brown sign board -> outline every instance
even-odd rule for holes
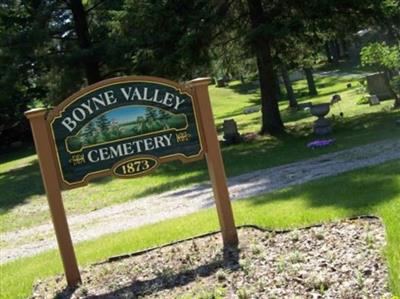
[[[236,245],[238,240],[231,207],[224,168],[212,112],[208,91],[209,78],[201,78],[193,80],[183,85],[161,78],[140,76],[130,76],[109,79],[84,88],[67,99],[50,111],[43,108],[30,110],[25,113],[30,122],[41,171],[68,285],[73,286],[81,281],[78,267],[62,200],[61,190],[85,185],[94,177],[111,175],[122,178],[132,178],[150,173],[163,163],[173,160],[189,162],[206,157],[222,234],[224,245]]]

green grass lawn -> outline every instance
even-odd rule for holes
[[[351,81],[354,87],[358,81],[351,77],[316,77],[319,95],[312,98],[306,96],[306,80],[297,81],[294,85],[300,103],[310,101],[317,103],[330,101],[332,94],[339,92],[344,100],[340,104],[333,107],[330,115],[335,115],[333,136],[337,141],[335,145],[325,149],[313,151],[306,148],[306,143],[315,138],[311,133],[312,120],[316,119],[304,111],[292,112],[286,108],[288,104],[284,99],[280,103],[280,109],[287,128],[287,134],[278,138],[268,137],[261,137],[248,143],[223,148],[223,156],[228,177],[255,170],[283,164],[383,139],[399,137],[400,131],[394,124],[394,120],[400,117],[400,111],[389,111],[393,101],[385,101],[380,106],[356,105],[356,100],[360,97],[355,91],[355,87],[348,89],[345,85]],[[151,175],[131,180],[120,180],[109,177],[97,180],[85,187],[63,192],[64,203],[68,214],[84,213],[140,197],[207,180],[208,176],[204,160],[190,164],[183,164],[179,162],[164,164]],[[27,227],[50,221],[47,205],[36,157],[32,149],[0,156],[0,212],[1,232]],[[231,82],[229,87],[223,88],[209,87],[217,126],[220,131],[224,118],[233,118],[237,121],[241,133],[255,132],[260,129],[260,113],[243,114],[243,109],[259,103],[259,89],[255,83],[241,84],[237,82]],[[346,116],[342,119],[337,117],[341,110]]]
[[[299,227],[354,216],[367,214],[380,216],[385,224],[388,244],[384,251],[389,266],[392,292],[396,295],[400,295],[400,160],[396,160],[382,165],[345,173],[334,177],[325,178],[262,196],[253,197],[245,200],[234,202],[233,207],[237,225],[246,224],[254,224],[264,227],[277,229]],[[77,256],[81,266],[103,260],[111,256],[131,252],[212,231],[218,230],[218,223],[215,209],[208,209],[187,216],[132,230],[106,236],[76,246]],[[0,266],[1,280],[1,293],[0,298],[24,298],[30,294],[33,282],[47,276],[62,272],[62,268],[57,251],[53,250],[36,256],[22,259]]]

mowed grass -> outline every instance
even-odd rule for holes
[[[306,95],[306,81],[302,80],[293,83],[299,102],[328,102],[333,94],[338,93],[342,96],[342,102],[332,108],[334,131],[333,137],[337,140],[336,144],[328,148],[313,151],[306,148],[306,144],[315,138],[311,132],[312,122],[315,118],[305,111],[293,112],[287,109],[288,102],[284,99],[280,102],[281,113],[287,128],[287,134],[278,138],[268,137],[261,137],[248,143],[222,148],[227,175],[232,176],[258,169],[270,167],[292,162],[347,148],[388,138],[397,138],[400,134],[400,128],[394,125],[394,120],[400,117],[400,111],[391,111],[389,108],[394,101],[385,101],[380,106],[356,105],[356,101],[360,96],[355,92],[357,80],[352,77],[323,77],[317,76],[316,80],[319,92],[318,96],[311,98]],[[97,180],[85,187],[63,192],[64,202],[68,215],[88,212],[141,197],[197,183],[208,179],[207,169],[204,161],[188,164],[177,161],[172,163],[164,164],[151,175],[131,180],[122,180],[109,177]],[[37,160],[33,148],[24,151],[0,156],[0,219],[1,225],[0,232],[11,231],[51,221],[49,214]],[[241,134],[258,131],[260,127],[260,113],[244,114],[243,109],[259,103],[259,89],[256,83],[247,83],[231,82],[229,87],[223,88],[209,87],[215,117],[219,133],[225,118],[234,118],[238,123]],[[349,89],[345,86],[350,82],[355,86]],[[337,117],[342,110],[344,118]]]
[[[388,262],[390,274],[390,286],[394,295],[400,295],[400,159],[379,166],[366,168],[311,182],[266,195],[254,197],[232,203],[237,225],[248,224],[254,224],[267,228],[278,229],[300,227],[355,216],[369,214],[380,216],[385,224],[388,244],[383,253]],[[166,221],[136,229],[101,237],[95,240],[78,244],[76,248],[77,256],[81,267],[85,265],[103,260],[111,256],[132,252],[205,233],[218,230],[218,222],[215,209],[212,208],[183,217]],[[0,266],[1,280],[1,293],[0,298],[24,298],[30,294],[34,281],[63,271],[57,251],[53,250],[49,252],[32,257],[22,259]]]

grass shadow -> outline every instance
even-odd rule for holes
[[[230,85],[227,87],[236,93],[241,94],[254,94],[257,90],[259,88],[259,84],[258,81],[254,81],[250,82],[242,83],[231,85]]]
[[[22,204],[32,196],[37,195],[42,195],[45,193],[39,167],[38,160],[34,160],[20,167],[10,170],[6,172],[0,173],[0,190],[2,190],[2,194],[0,197],[0,205],[1,213],[4,213],[8,210],[20,204]]]
[[[396,199],[400,193],[400,186],[398,183],[398,170],[390,163],[378,166],[368,167],[360,171],[355,171],[346,172],[342,174],[312,182],[297,186],[287,190],[279,191],[267,197],[257,197],[250,200],[253,205],[265,204],[268,199],[268,203],[275,202],[280,202],[299,197],[304,198],[307,202],[310,208],[316,208],[332,206],[352,211],[355,216],[373,210],[374,207],[380,205],[383,201],[387,202]],[[400,166],[400,161],[393,161]]]

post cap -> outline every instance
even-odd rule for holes
[[[25,112],[24,111],[24,115],[29,119],[31,119],[37,117],[42,116],[46,114],[48,110],[47,108],[34,108],[29,110]]]
[[[211,78],[209,77],[204,77],[200,78],[197,78],[190,81],[185,84],[189,87],[191,87],[203,85],[209,85],[211,81]]]

